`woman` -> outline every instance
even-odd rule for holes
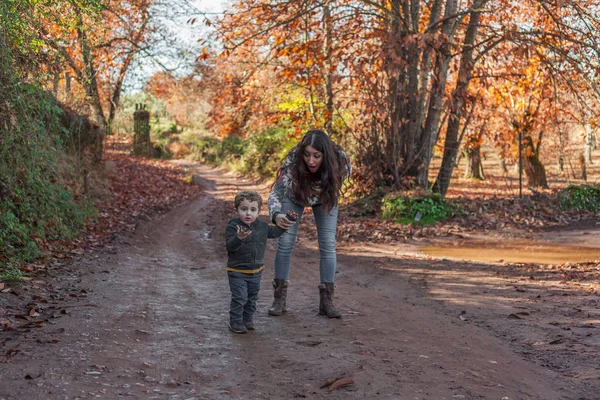
[[[336,267],[336,234],[338,210],[337,205],[343,181],[351,174],[351,165],[347,154],[321,130],[309,130],[299,144],[290,151],[279,171],[268,200],[268,206],[271,219],[278,227],[289,230],[279,240],[275,260],[274,301],[268,315],[280,316],[286,309],[286,304],[288,281],[291,257],[303,211],[306,206],[312,207],[317,229],[320,258],[320,300],[319,313],[330,318],[341,318],[341,313],[333,306],[334,282]],[[290,210],[294,212],[290,216],[286,216]],[[292,221],[297,216],[298,220]]]

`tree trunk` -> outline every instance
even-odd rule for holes
[[[558,156],[557,164],[559,171],[563,172],[564,170],[564,158],[562,154]]]
[[[65,102],[70,103],[72,99],[71,98],[71,77],[69,72],[65,72],[65,73],[64,77],[65,81],[64,98]]]
[[[433,145],[430,143],[432,138],[428,137],[424,140],[425,134],[423,124],[426,117],[425,111],[427,107],[429,81],[431,76],[431,66],[432,60],[435,56],[435,50],[429,46],[424,52],[419,69],[419,81],[418,94],[419,96],[416,111],[416,115],[415,128],[417,133],[415,137],[416,144],[418,151],[416,163],[419,167],[416,178],[418,186],[422,188],[429,188],[429,167],[431,160]],[[432,5],[428,25],[433,26],[438,23],[442,8],[442,0],[435,0]]]
[[[420,187],[425,188],[429,187],[428,177],[430,164],[433,152],[433,148],[437,140],[447,81],[448,72],[451,59],[452,32],[454,29],[454,24],[456,20],[457,0],[450,0],[446,4],[442,29],[442,37],[447,38],[447,42],[443,43],[436,56],[436,65],[434,74],[435,78],[432,83],[431,93],[427,115],[421,138],[421,151],[422,157],[421,162],[422,166],[417,180]]]
[[[481,158],[481,152],[479,146],[474,146],[464,150],[466,154],[467,158],[467,166],[465,172],[464,179],[485,180]]]
[[[325,104],[324,127],[328,135],[331,135],[333,130],[333,106],[334,102],[333,87],[333,81],[332,52],[332,34],[330,0],[325,0],[323,7],[323,19],[324,39],[323,43],[324,69],[324,82]]]
[[[400,185],[400,166],[403,162],[402,140],[400,133],[403,113],[405,109],[403,104],[402,89],[402,82],[404,82],[405,72],[399,61],[402,57],[401,42],[401,38],[405,33],[401,19],[401,0],[392,0],[389,24],[388,43],[390,54],[387,59],[388,90],[389,112],[389,131],[388,135],[391,146],[391,159],[394,182],[396,185]]]
[[[419,62],[421,51],[418,46],[416,40],[406,45],[405,56],[409,60],[408,65],[408,76],[406,88],[406,103],[405,112],[403,118],[405,122],[402,127],[401,134],[404,139],[404,153],[405,160],[404,173],[409,172],[409,176],[417,176],[420,166],[415,159],[417,155],[417,138],[420,134],[418,107],[419,97]],[[407,35],[415,34],[419,32],[418,22],[420,13],[420,1],[411,0],[410,7],[408,1],[404,2],[403,10],[408,30]]]
[[[529,187],[538,188],[536,187],[548,188],[547,178],[544,166],[539,159],[539,142],[537,148],[535,147],[531,136],[526,136],[523,140],[523,145],[526,149],[523,153],[523,166],[527,179]]]
[[[508,171],[507,167],[506,162],[503,158],[500,158],[499,165],[502,172],[503,177],[504,176],[508,175]]]
[[[580,163],[581,171],[581,179],[585,181],[587,181],[587,169],[585,155],[582,154],[579,159]]]
[[[114,86],[110,102],[110,106],[106,129],[108,135],[112,135],[112,130],[113,124],[120,101],[120,98],[123,84],[129,70],[129,68],[135,56],[139,52],[134,50],[127,53],[124,59]],[[144,22],[138,31],[134,41],[136,44],[140,41],[142,36],[146,34],[146,30],[149,20],[149,15],[144,14],[145,18]]]
[[[586,124],[585,128],[586,132],[584,155],[586,165],[593,165],[592,158],[592,152],[595,147],[595,136],[590,124]]]
[[[104,132],[106,132],[107,122],[101,103],[97,77],[98,71],[96,70],[94,56],[83,21],[83,17],[81,11],[76,6],[77,23],[76,27],[77,31],[79,45],[81,48],[83,62],[81,68],[77,74],[81,79],[80,83],[84,88],[90,106],[92,117],[95,123],[101,127]],[[95,161],[101,161],[103,153],[103,140],[99,140],[99,142],[95,144],[93,149]]]
[[[458,135],[461,122],[464,112],[465,100],[473,68],[473,49],[480,23],[480,14],[479,7],[474,6],[474,11],[471,12],[463,46],[464,51],[460,63],[457,82],[451,98],[450,115],[446,132],[446,137],[441,167],[434,185],[434,190],[444,196],[448,190],[460,144],[460,140]]]

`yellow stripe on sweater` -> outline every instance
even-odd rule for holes
[[[236,272],[246,274],[254,274],[259,272],[263,270],[265,268],[264,264],[257,269],[251,270],[239,269],[228,267],[227,266],[226,271]]]

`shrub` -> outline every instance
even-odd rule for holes
[[[227,136],[221,141],[219,151],[219,158],[222,160],[228,160],[237,159],[241,158],[244,154],[247,145],[245,140],[239,137],[235,136]]]
[[[220,145],[220,141],[216,138],[208,136],[200,136],[188,144],[190,148],[190,159],[197,161],[203,162],[212,165],[219,165],[218,158]]]
[[[63,111],[53,98],[34,85],[26,85],[12,81],[16,84],[9,86],[0,85],[0,98],[8,99],[0,105],[0,120],[4,114],[10,116],[11,124],[0,126],[0,247],[0,272],[30,262],[43,255],[42,246],[45,241],[69,239],[76,236],[84,218],[87,214],[82,205],[77,203],[70,187],[73,183],[67,181],[66,176],[76,175],[66,161],[65,129],[60,123]]]
[[[242,160],[242,172],[266,178],[273,178],[281,164],[282,160],[287,154],[291,148],[295,145],[296,141],[290,139],[291,133],[287,127],[276,126],[267,129],[257,134],[250,136],[247,140],[247,149]]]
[[[583,211],[600,212],[600,186],[585,185],[581,186],[571,185],[570,186],[562,190],[559,195],[560,207],[565,210],[572,210]]]
[[[3,19],[0,25],[0,109],[0,184],[0,280],[21,278],[19,267],[44,255],[44,246],[50,241],[67,240],[77,235],[84,219],[89,213],[84,203],[76,201],[75,193],[82,182],[71,179],[81,177],[77,170],[80,166],[68,161],[83,162],[82,154],[86,149],[80,139],[91,138],[91,124],[66,107],[59,104],[56,99],[44,91],[42,83],[35,77],[42,75],[35,61],[41,50],[35,43],[39,42],[30,37],[26,25],[22,20],[23,15],[28,15],[29,2],[0,2],[0,13]],[[77,152],[76,156],[69,156],[68,152]],[[93,136],[98,140],[102,136]]]
[[[382,201],[382,218],[394,220],[398,223],[407,224],[414,222],[421,224],[432,224],[438,221],[442,221],[452,216],[455,208],[440,195],[428,192],[421,193],[415,193],[411,195],[404,195],[396,193],[388,194]]]
[[[220,139],[209,136],[198,136],[182,138],[182,142],[190,148],[189,158],[209,164],[220,166],[226,163],[228,168],[244,173],[265,178],[272,178],[280,166],[283,159],[296,142],[291,137],[289,129],[277,126],[268,129],[244,139],[236,136],[230,136]]]

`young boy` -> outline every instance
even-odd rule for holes
[[[259,291],[262,272],[264,268],[264,256],[267,238],[276,238],[282,235],[286,231],[276,226],[270,226],[266,223],[257,219],[262,205],[262,198],[256,191],[242,191],[235,196],[235,207],[238,217],[229,221],[226,230],[226,246],[228,253],[227,270],[231,294],[229,330],[236,333],[245,333],[249,330],[255,330],[253,318],[256,308],[256,303]]]

